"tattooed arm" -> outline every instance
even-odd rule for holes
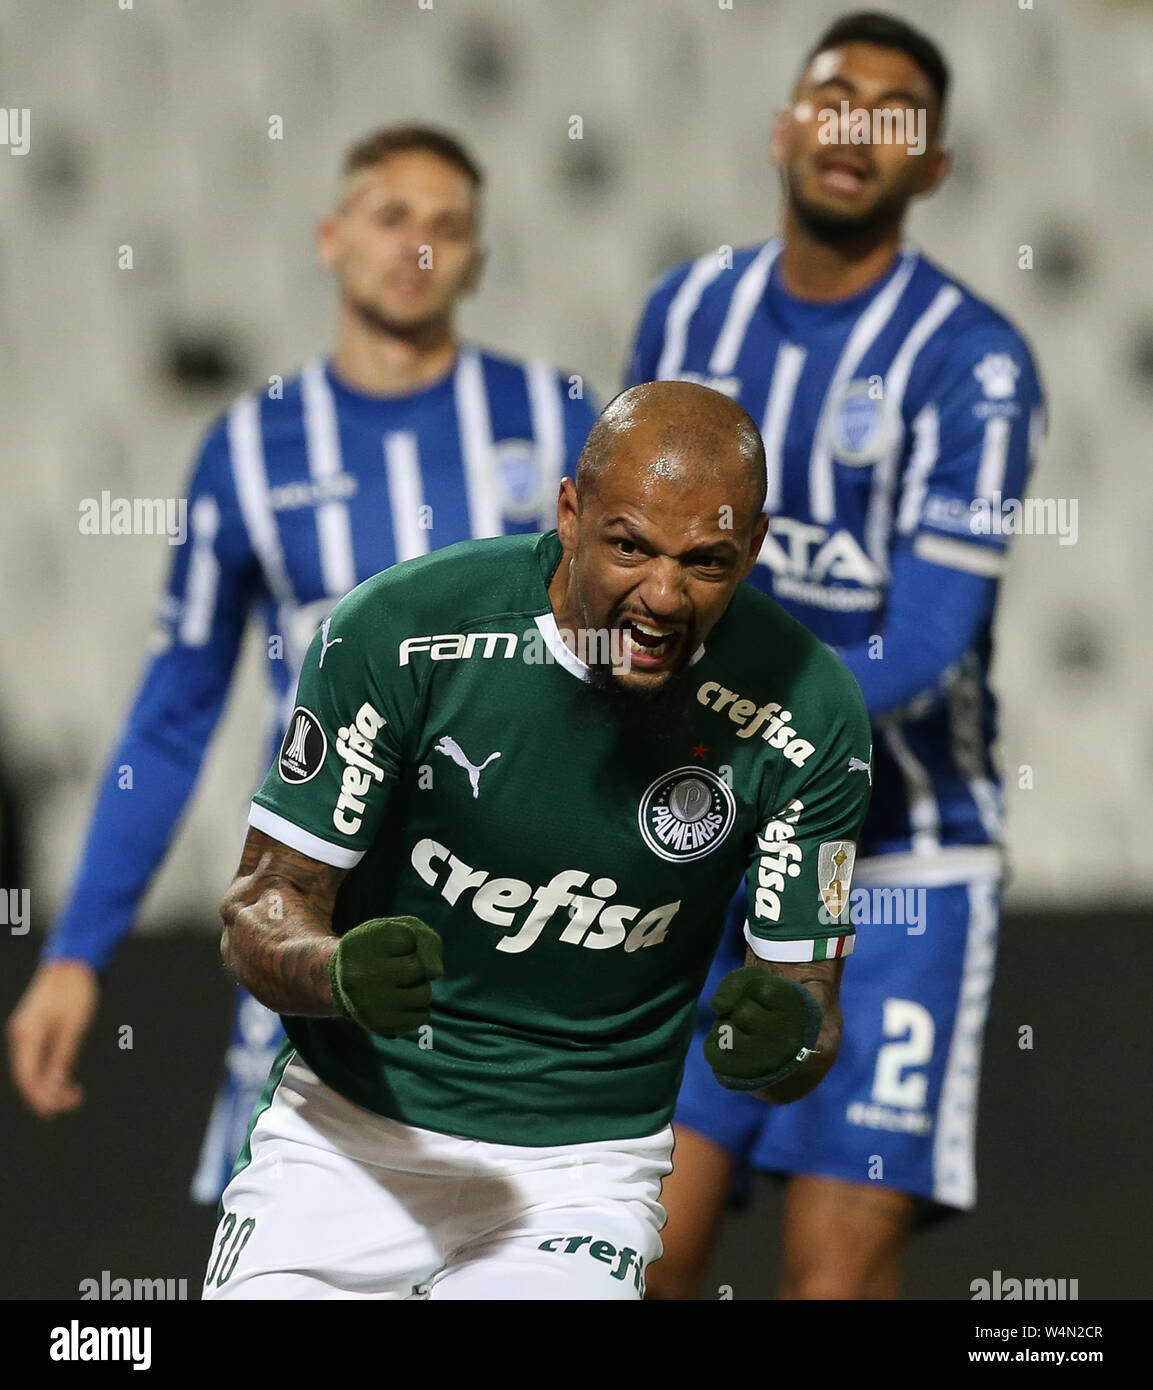
[[[773,1087],[754,1092],[760,1099],[776,1104],[786,1104],[801,1098],[813,1091],[836,1062],[842,1034],[842,1015],[839,1003],[839,990],[844,964],[844,958],[808,963],[783,963],[760,959],[749,949],[746,955],[746,965],[753,965],[773,975],[790,980],[808,990],[821,1005],[822,1019],[816,1050],[808,1056],[792,1075]]]
[[[258,1001],[280,1014],[335,1018],[339,1013],[331,994],[328,963],[340,940],[330,927],[337,890],[347,871],[333,868],[292,849],[260,831],[250,827],[239,869],[220,908],[224,926],[221,944],[222,960],[235,977]]]

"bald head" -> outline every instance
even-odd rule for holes
[[[751,526],[765,507],[766,467],[762,439],[752,419],[740,405],[717,391],[687,381],[648,382],[623,391],[609,403],[594,423],[580,457],[576,476],[577,494],[582,501],[598,491],[610,470],[617,481],[626,470],[640,490],[663,483],[687,494],[706,486],[729,497],[738,526]]]

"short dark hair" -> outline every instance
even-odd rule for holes
[[[379,129],[361,138],[346,151],[341,173],[346,177],[363,169],[375,166],[391,155],[418,150],[431,152],[457,168],[471,180],[475,192],[479,192],[484,182],[483,171],[461,142],[451,135],[431,127],[411,124]]]
[[[804,65],[806,69],[818,54],[830,48],[854,42],[864,42],[906,53],[922,69],[933,87],[943,114],[950,82],[949,68],[938,46],[922,32],[900,19],[880,11],[857,11],[841,16],[828,27],[807,55]]]

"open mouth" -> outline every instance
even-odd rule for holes
[[[626,619],[621,623],[624,651],[634,667],[645,669],[658,667],[664,664],[676,649],[680,636],[676,629],[652,625],[637,619]]]
[[[826,156],[817,162],[817,178],[822,187],[831,192],[844,196],[853,196],[860,193],[872,176],[867,162],[858,157],[842,154]]]

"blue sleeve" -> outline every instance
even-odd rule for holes
[[[187,537],[175,550],[150,659],[118,744],[100,785],[81,863],[66,903],[44,951],[44,959],[77,958],[100,970],[131,927],[146,888],[163,859],[196,780],[206,747],[226,697],[259,573],[236,499],[223,423],[210,433],[202,448],[187,500]]]
[[[1000,320],[968,331],[952,341],[945,355],[927,363],[926,382],[911,421],[913,440],[895,515],[890,581],[879,644],[873,639],[842,648],[840,653],[862,687],[871,718],[901,710],[921,694],[939,689],[949,669],[965,655],[993,613],[1011,530],[998,522],[1005,499],[1022,499],[1044,424],[1041,386],[1028,346],[1008,324]]]
[[[885,619],[877,641],[854,643],[838,650],[861,687],[871,719],[904,709],[919,695],[939,688],[948,669],[965,656],[996,602],[996,581],[936,565],[906,552],[895,557]]]
[[[625,375],[624,388],[657,379],[658,366],[663,349],[668,312],[677,291],[692,268],[691,262],[678,267],[661,278],[651,290],[636,331]]]

